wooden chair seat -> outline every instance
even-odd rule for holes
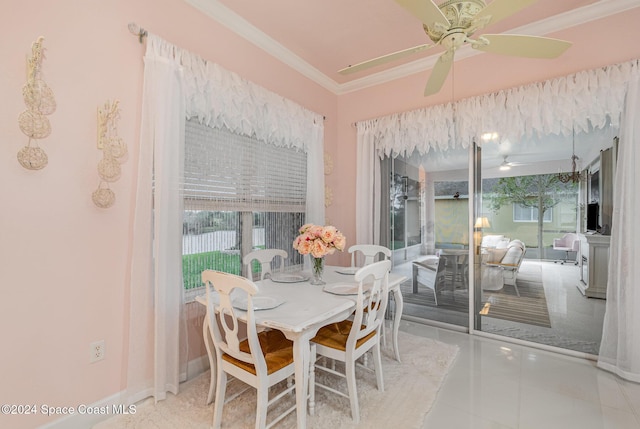
[[[314,343],[335,349],[337,350],[346,351],[346,345],[352,326],[352,321],[348,320],[344,320],[321,328],[312,340]],[[377,334],[374,330],[367,335],[361,338],[356,341],[356,348],[359,347]],[[362,325],[362,329],[366,328]]]
[[[271,374],[293,363],[293,342],[287,339],[282,332],[276,330],[262,331],[258,335],[259,344],[267,366],[267,374]],[[256,375],[256,371],[254,365],[235,358],[226,353],[222,355],[222,359]],[[250,349],[248,340],[243,340],[239,346],[241,352],[250,353]]]

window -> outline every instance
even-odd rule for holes
[[[261,248],[271,248],[290,249],[299,228],[304,224],[306,203],[306,153],[286,147],[280,147],[233,133],[225,129],[210,128],[194,120],[188,120],[185,129],[184,210],[183,223],[183,274],[185,289],[190,290],[201,286],[200,274],[205,269],[214,269],[235,274],[242,275],[242,257],[254,249]],[[301,258],[298,253],[289,251],[288,265],[301,264]]]
[[[528,207],[514,202],[513,207],[513,222],[538,222],[538,207]],[[549,209],[544,212],[543,222],[552,222],[552,209]]]

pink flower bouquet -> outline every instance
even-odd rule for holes
[[[309,254],[314,258],[321,258],[329,254],[333,254],[336,250],[343,251],[346,244],[346,239],[342,233],[333,226],[329,225],[324,227],[312,224],[305,224],[299,230],[300,235],[293,241],[293,248],[303,255]]]

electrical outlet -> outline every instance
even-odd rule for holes
[[[90,351],[89,349],[90,357],[90,363],[96,362],[104,359],[105,351],[105,340],[100,340],[90,344]]]

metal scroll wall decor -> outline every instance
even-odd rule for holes
[[[31,55],[27,60],[27,81],[23,88],[23,97],[27,109],[18,116],[18,123],[22,132],[30,138],[27,145],[18,152],[17,159],[24,168],[32,170],[38,170],[44,168],[48,162],[48,158],[44,150],[38,146],[37,141],[48,137],[51,132],[51,125],[46,116],[52,114],[56,108],[56,103],[53,92],[44,81],[41,74],[43,56],[43,43],[44,37],[40,36],[32,45]]]
[[[110,208],[115,202],[115,194],[109,187],[109,183],[114,182],[120,178],[121,172],[121,164],[124,160],[127,154],[127,146],[118,135],[117,126],[117,122],[120,113],[119,108],[119,101],[115,101],[111,104],[108,100],[102,108],[98,108],[98,136],[97,141],[98,149],[103,150],[103,157],[98,164],[98,174],[101,179],[97,189],[92,194],[92,199],[95,205],[101,208]]]

